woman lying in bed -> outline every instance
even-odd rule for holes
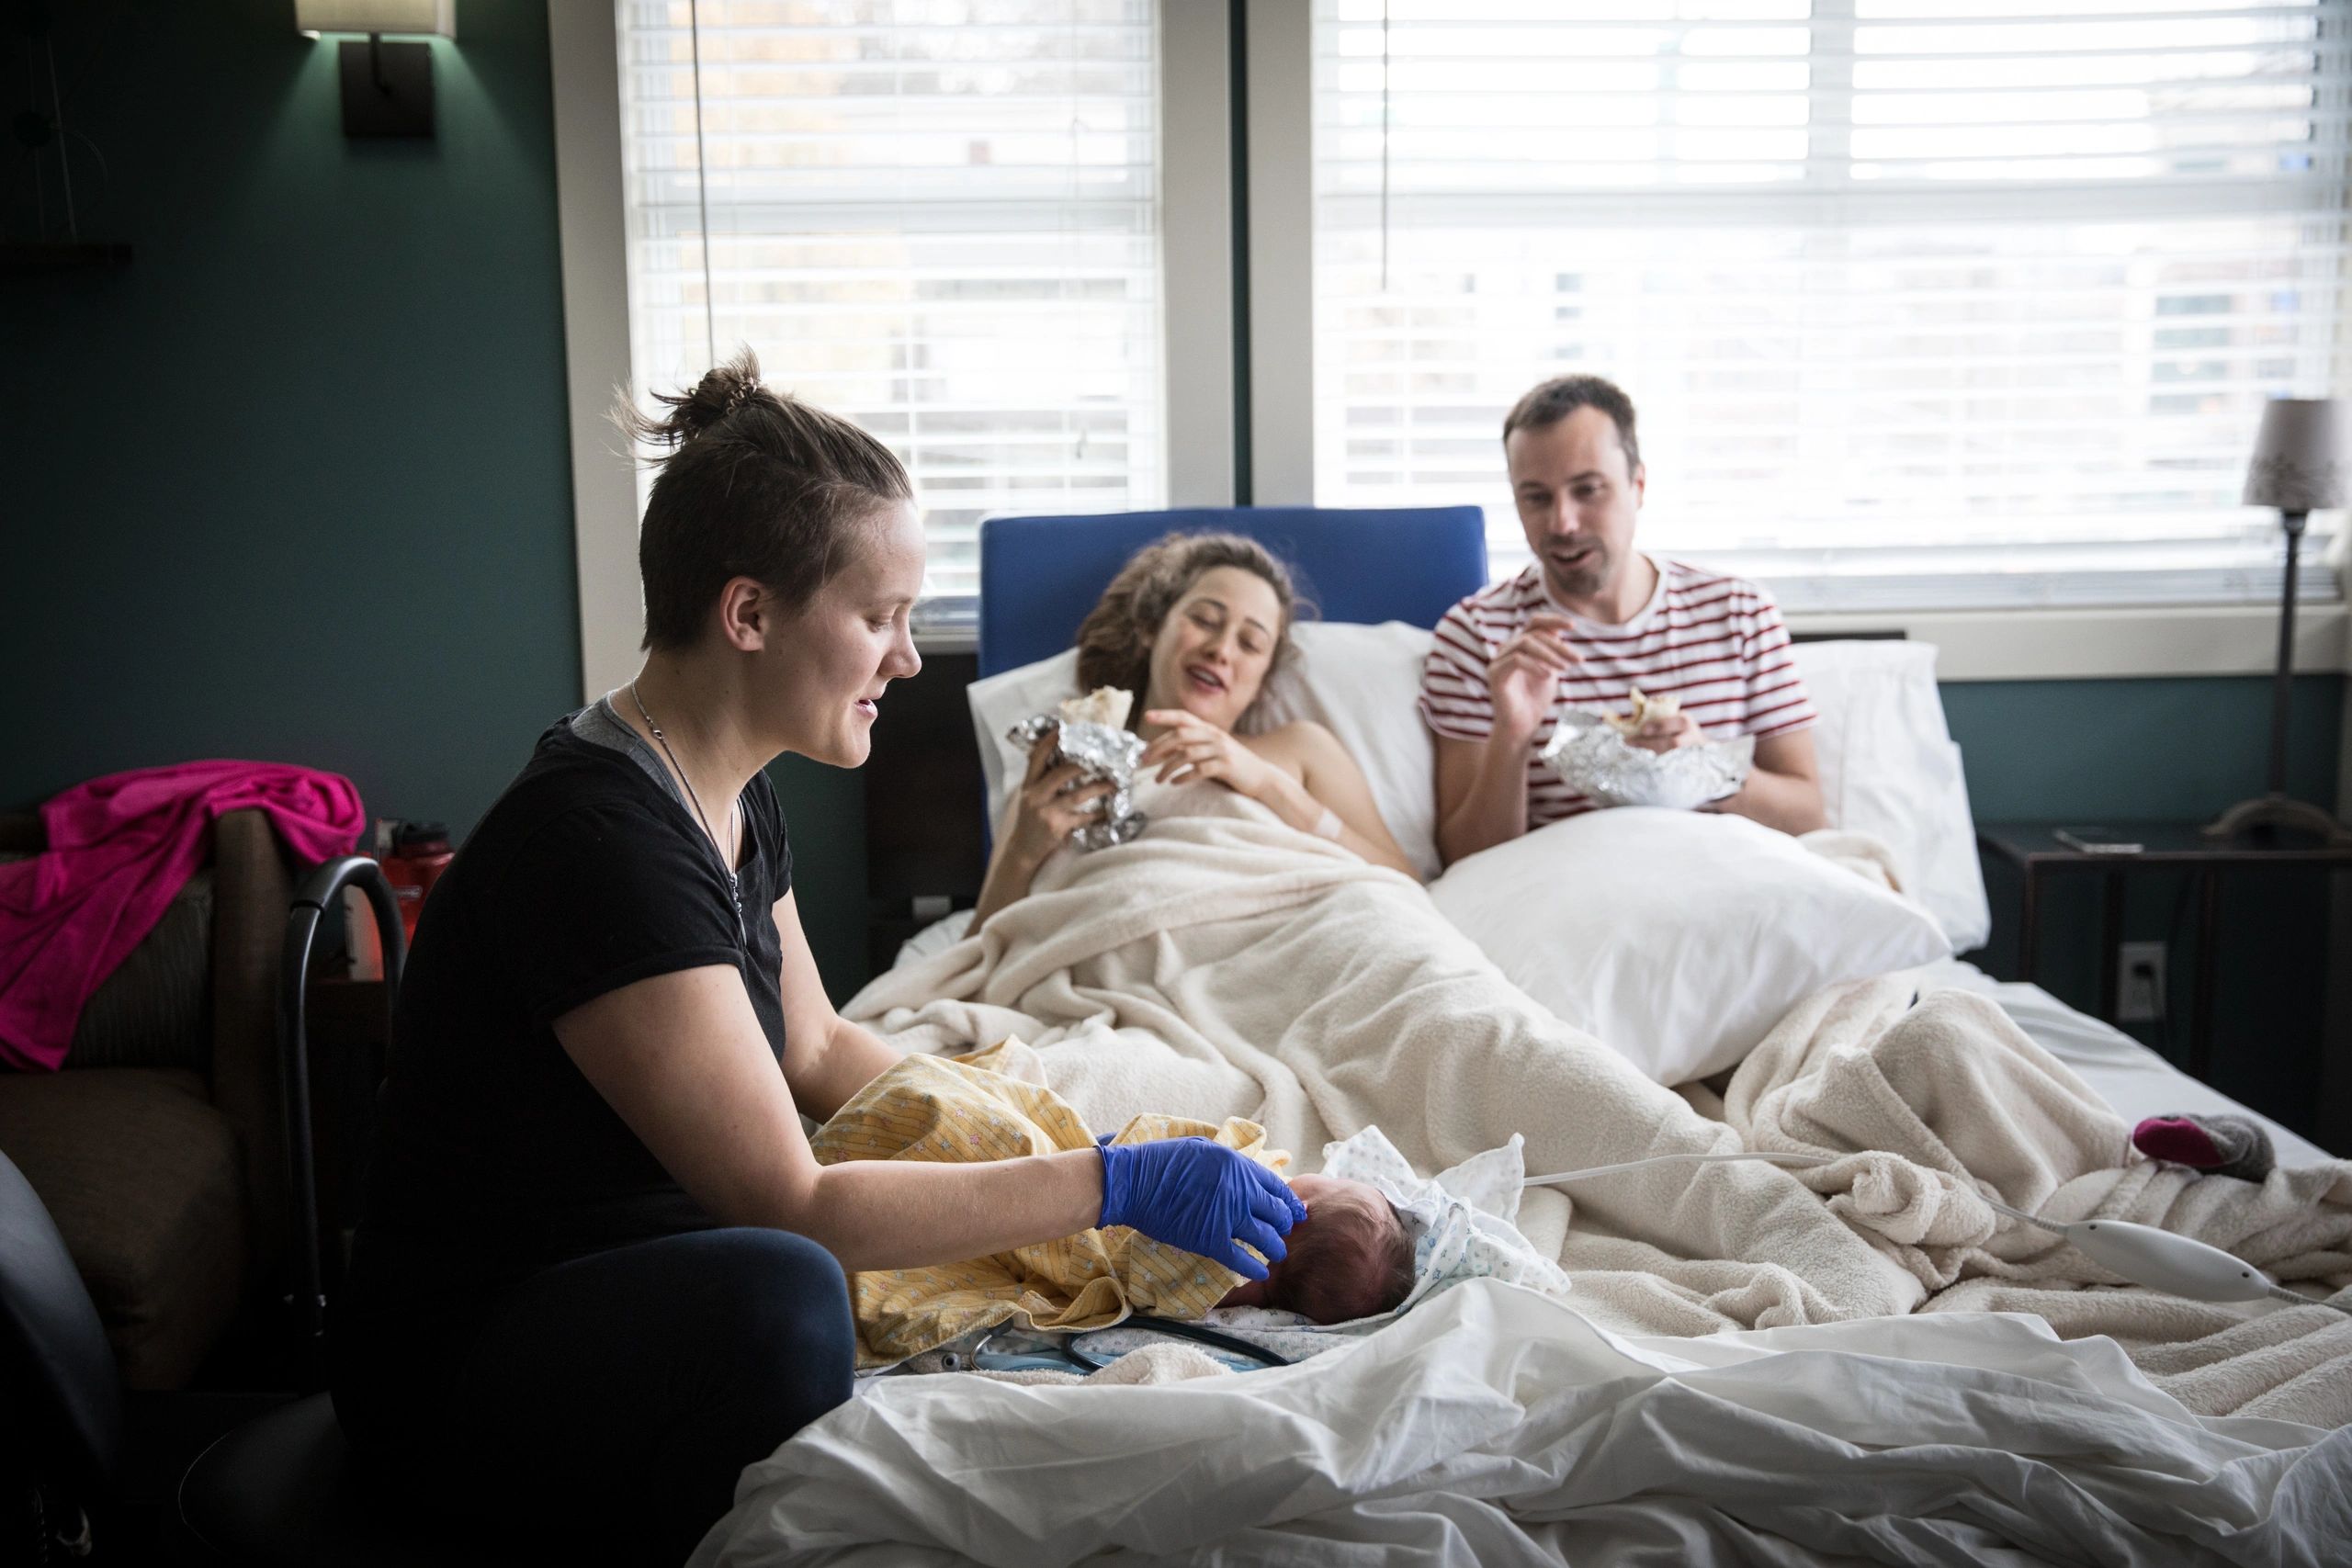
[[[1148,742],[1137,770],[1166,783],[1209,780],[1257,801],[1294,828],[1331,839],[1366,861],[1413,874],[1412,867],[1382,822],[1362,769],[1326,728],[1304,719],[1247,736],[1270,677],[1295,655],[1290,631],[1295,599],[1287,569],[1254,541],[1228,534],[1171,534],[1143,548],[1121,570],[1079,630],[1077,675],[1080,692],[1109,685],[1140,694],[1136,729]],[[1109,784],[1082,781],[1076,764],[1055,762],[1055,737],[1041,738],[1008,805],[973,920],[973,929],[1026,894],[1037,871],[1095,811]]]

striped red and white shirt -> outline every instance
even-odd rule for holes
[[[1571,628],[1564,641],[1578,662],[1560,678],[1558,701],[1535,733],[1527,763],[1529,827],[1539,827],[1596,807],[1598,803],[1570,790],[1537,756],[1553,735],[1559,707],[1623,714],[1630,711],[1629,691],[1637,685],[1647,696],[1676,696],[1710,740],[1788,734],[1814,725],[1819,717],[1795,670],[1786,626],[1770,594],[1754,583],[1669,560],[1656,559],[1658,581],[1650,600],[1630,622],[1613,626],[1575,615],[1549,600],[1538,563],[1458,603],[1438,625],[1424,669],[1420,702],[1424,720],[1438,736],[1471,741],[1485,740],[1493,727],[1487,669],[1501,647],[1544,608],[1566,617]]]

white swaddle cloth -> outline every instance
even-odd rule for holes
[[[1525,1176],[1522,1136],[1514,1133],[1508,1144],[1481,1153],[1430,1179],[1420,1178],[1377,1126],[1367,1126],[1349,1138],[1324,1146],[1322,1176],[1367,1183],[1382,1192],[1401,1216],[1415,1243],[1414,1284],[1396,1312],[1407,1311],[1447,1286],[1473,1278],[1493,1278],[1556,1294],[1568,1293],[1572,1284],[1565,1271],[1535,1249],[1514,1225]]]

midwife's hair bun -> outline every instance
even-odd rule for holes
[[[758,362],[745,347],[682,392],[654,396],[660,412],[649,414],[625,397],[616,417],[632,440],[654,449],[650,461],[657,469],[638,535],[648,648],[690,648],[700,641],[727,581],[751,576],[773,592],[785,611],[797,611],[853,559],[878,510],[913,499],[905,468],[885,445],[848,420],[760,384]]]
[[[675,448],[724,424],[738,411],[747,406],[781,407],[781,400],[760,384],[757,360],[749,347],[741,348],[729,359],[708,370],[691,389],[675,394],[655,392],[654,400],[668,411],[660,416],[645,414],[624,398],[616,415],[632,439],[658,447]]]

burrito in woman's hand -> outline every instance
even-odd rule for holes
[[[1038,714],[1012,728],[1006,739],[1025,752],[1048,730],[1057,730],[1057,758],[1079,765],[1086,781],[1107,780],[1114,789],[1100,802],[1100,819],[1077,829],[1070,838],[1080,850],[1094,850],[1127,841],[1140,833],[1148,819],[1134,808],[1131,795],[1134,769],[1145,748],[1141,737],[1124,728],[1134,701],[1133,693],[1114,687],[1100,687],[1086,695],[1062,701],[1055,711]]]

